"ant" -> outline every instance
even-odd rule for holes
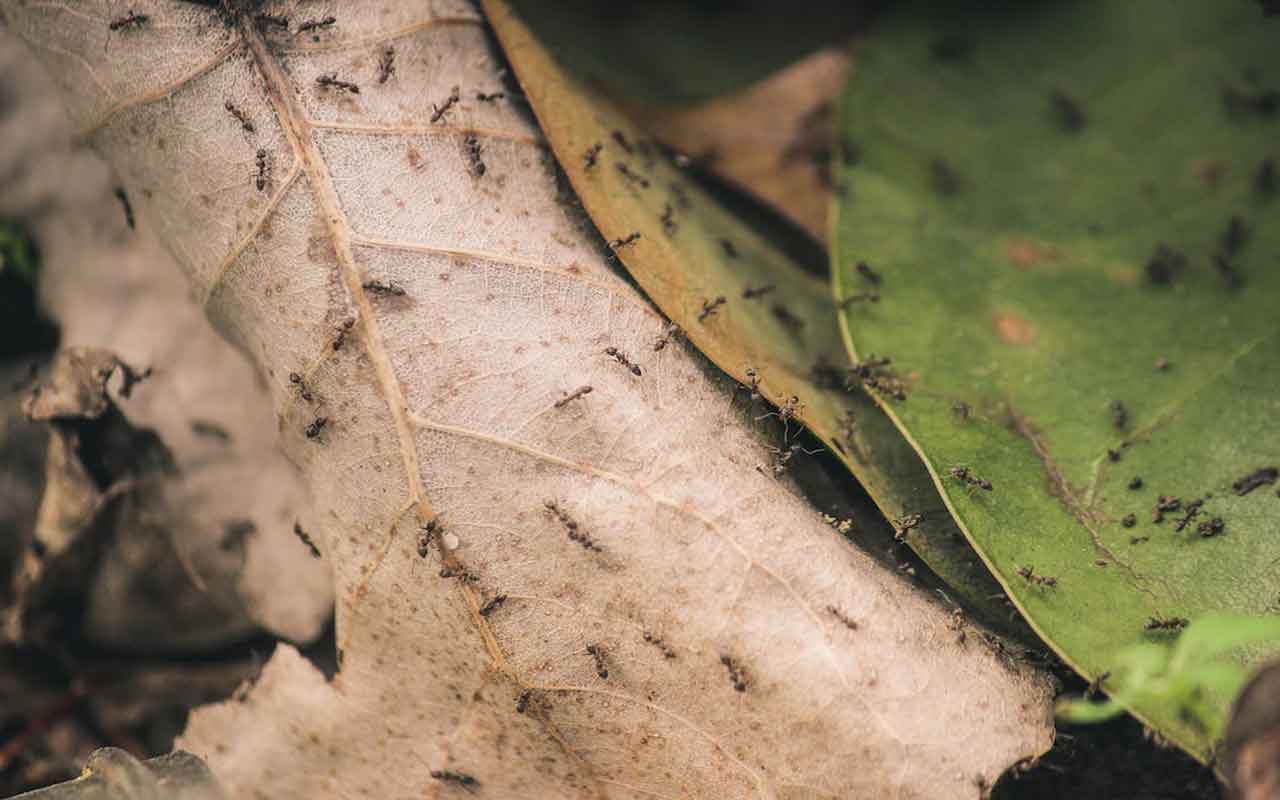
[[[288,377],[291,384],[295,385],[298,391],[299,397],[306,402],[312,402],[314,398],[302,375],[296,372],[291,372]]]
[[[394,47],[388,46],[383,51],[380,58],[377,81],[378,84],[385,84],[395,71],[395,52]]]
[[[1128,412],[1124,404],[1118,400],[1113,400],[1110,405],[1113,425],[1116,430],[1122,431],[1126,429],[1128,425]]]
[[[1150,631],[1178,631],[1190,624],[1188,619],[1179,617],[1162,617],[1157,615],[1155,616],[1150,616],[1144,626],[1144,629]]]
[[[1203,537],[1208,538],[1216,536],[1222,533],[1225,528],[1225,524],[1221,517],[1213,517],[1212,519],[1199,523],[1197,527],[1197,532]]]
[[[532,690],[528,689],[523,689],[517,699],[515,709],[517,713],[524,714],[526,711],[532,695]]]
[[[843,609],[835,605],[827,605],[826,610],[834,616],[850,630],[857,630],[859,626],[857,622],[852,619]]]
[[[825,451],[821,448],[814,450],[809,450],[798,444],[792,444],[786,450],[771,446],[768,448],[774,452],[774,463],[772,469],[774,476],[780,476],[786,471],[789,461],[799,453],[803,453],[807,455],[816,455]],[[763,473],[763,467],[756,468]]]
[[[776,290],[776,285],[769,284],[758,288],[746,287],[742,293],[742,299],[758,299]]]
[[[589,170],[595,167],[597,163],[599,155],[603,148],[602,144],[597,142],[586,150],[583,157],[585,168]]]
[[[720,239],[720,243],[724,252],[727,257],[735,259],[738,257],[738,251],[731,241],[727,239]]]
[[[640,366],[631,362],[627,356],[615,347],[611,346],[606,348],[604,352],[629,369],[634,376],[642,376],[642,371]]]
[[[393,282],[383,282],[375,280],[370,280],[362,283],[362,288],[375,294],[386,296],[402,296],[406,295],[406,290]]]
[[[634,150],[621,130],[615,130],[610,134],[614,140],[623,150],[629,154],[634,154]]]
[[[336,73],[330,73],[317,76],[316,83],[323,88],[329,88],[340,91],[345,91],[354,94],[360,94],[360,87],[354,83],[342,80],[338,78]]]
[[[610,242],[610,248],[616,251],[633,244],[641,238],[641,233],[637,231],[630,234],[623,238],[616,238]]]
[[[439,534],[441,529],[438,519],[432,519],[421,527],[417,539],[417,553],[419,557],[424,559],[429,556],[430,546]]]
[[[709,301],[704,300],[702,304],[702,308],[699,313],[697,319],[699,322],[703,322],[710,316],[716,313],[720,307],[727,302],[725,297],[721,295]]]
[[[488,600],[479,610],[479,614],[483,617],[487,617],[491,614],[507,600],[509,596],[500,593]]]
[[[672,322],[668,322],[665,327],[663,332],[653,345],[654,352],[659,352],[665,349],[668,344],[672,342],[681,335],[682,331],[679,325]]]
[[[498,100],[505,98],[505,92],[498,91],[493,93],[476,92],[475,97],[476,100],[482,102],[495,102]]]
[[[109,24],[109,31],[116,31],[140,28],[149,22],[150,17],[145,14],[139,14],[131,9],[125,16],[112,20]]]
[[[308,534],[304,530],[299,523],[295,521],[293,528],[294,534],[303,544],[307,546],[311,554],[315,558],[321,558],[322,554]]]
[[[993,487],[990,481],[983,479],[972,473],[968,467],[964,466],[955,466],[948,469],[949,475],[973,487],[979,488],[985,491],[992,491]]]
[[[634,172],[625,163],[619,162],[615,166],[620,174],[629,181],[639,185],[642,189],[646,189],[650,187],[650,181],[645,177]]]
[[[585,396],[593,391],[593,387],[589,385],[584,385],[568,393],[563,397],[554,403],[554,408],[561,408],[575,400]]]
[[[772,311],[775,317],[783,327],[793,334],[798,334],[804,327],[805,321],[795,315],[784,306],[780,304],[776,304],[772,306]]]
[[[255,132],[255,126],[245,113],[236,106],[230,99],[225,101],[225,109],[235,117],[240,123],[244,131],[250,133]]]
[[[859,261],[855,268],[859,275],[863,277],[868,282],[876,286],[880,285],[882,280],[881,275],[874,270],[864,261]]]
[[[1029,583],[1033,583],[1045,588],[1056,588],[1057,584],[1057,579],[1050,576],[1039,576],[1034,574],[1034,568],[1029,565],[1021,566],[1017,569],[1017,574]]]
[[[317,31],[333,26],[336,22],[336,18],[332,16],[327,16],[320,20],[308,20],[301,23],[298,29],[298,34]],[[313,41],[319,41],[319,36],[313,36]]]
[[[434,779],[445,782],[453,782],[469,789],[478,784],[478,780],[469,774],[447,770],[431,770],[429,774]]]
[[[750,400],[753,402],[760,399],[762,395],[759,389],[759,375],[753,367],[747,367],[744,374],[748,381],[748,387],[750,391]]]
[[[797,396],[790,396],[776,412],[769,412],[756,418],[756,422],[771,416],[776,416],[784,423],[784,442],[789,436],[789,422],[795,419],[802,412],[804,405]],[[757,395],[753,391],[753,400]]]
[[[578,543],[585,549],[601,552],[602,548],[598,545],[586,534],[580,531],[578,523],[574,520],[561,508],[555,500],[544,500],[544,508],[552,514],[565,526],[570,540]]]
[[[339,326],[337,335],[333,341],[332,348],[335,352],[341,350],[345,342],[346,337],[355,324],[355,318],[349,318]]]
[[[676,658],[676,653],[662,638],[646,630],[643,634],[643,640],[659,648],[665,658],[670,659]]]
[[[256,154],[256,163],[257,171],[255,183],[257,190],[263,192],[270,178],[271,167],[268,161],[268,154],[265,149],[259,148]]]
[[[482,146],[475,134],[468,134],[464,139],[464,147],[473,173],[477,178],[485,175],[487,168],[482,159]]]
[[[748,686],[747,679],[744,671],[741,666],[730,656],[723,653],[720,657],[721,664],[725,666],[727,670],[734,689],[738,692],[745,692]]]
[[[939,195],[950,196],[957,194],[962,189],[962,179],[953,167],[942,159],[934,159],[930,164],[930,173],[934,189]]]
[[[674,235],[677,230],[677,224],[674,218],[674,209],[669,202],[664,205],[664,210],[660,218],[660,221],[663,227],[664,233],[668,236]]]
[[[605,651],[602,645],[595,644],[586,645],[586,653],[592,656],[594,660],[597,674],[602,679],[606,679],[610,676],[607,666]]]
[[[308,424],[304,430],[305,436],[309,439],[317,439],[328,423],[329,419],[323,416],[318,416],[312,422]]]
[[[116,186],[113,191],[114,195],[121,204],[127,225],[130,230],[134,230],[136,226],[136,222],[133,209],[130,201],[123,187]]]
[[[432,104],[432,108],[433,112],[429,121],[433,124],[444,118],[451,109],[460,99],[460,90],[458,86],[453,86],[451,93],[441,105]]]
[[[1076,133],[1084,129],[1087,125],[1087,116],[1081,103],[1061,89],[1055,89],[1051,94],[1050,100],[1054,111],[1063,129],[1071,133]]]

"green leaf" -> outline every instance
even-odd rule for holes
[[[1080,698],[1062,698],[1056,703],[1055,710],[1056,716],[1063,721],[1074,724],[1094,724],[1108,721],[1124,713],[1125,708],[1117,702],[1110,700],[1099,702],[1095,702]]]
[[[1176,672],[1207,660],[1215,658],[1237,648],[1252,644],[1280,641],[1280,617],[1252,617],[1243,615],[1218,612],[1203,615],[1194,620],[1179,637],[1174,649],[1170,669]]]
[[[850,364],[838,337],[839,328],[828,284],[769,236],[750,225],[674,166],[616,104],[573,77],[507,15],[490,15],[545,135],[593,222],[652,301],[683,330],[683,335],[717,366],[779,408],[790,404],[796,420],[806,425],[850,469],[890,520],[920,517],[903,535],[908,543],[951,588],[949,592],[991,624],[1017,634],[1016,622],[994,598],[1001,592],[956,527],[918,459],[890,421],[863,392],[843,389],[844,369]],[[743,390],[740,402],[754,403],[760,418],[775,412]],[[779,441],[780,452],[791,446]]]
[[[850,189],[840,203],[834,248],[838,297],[864,287],[854,265],[864,260],[885,276],[880,305],[852,307],[844,319],[850,353],[889,355],[909,399],[881,402],[921,455],[961,526],[1031,623],[1066,661],[1087,677],[1109,669],[1125,646],[1173,635],[1147,626],[1221,609],[1256,615],[1278,611],[1280,499],[1266,482],[1248,493],[1232,488],[1261,468],[1280,467],[1280,379],[1278,226],[1272,220],[1277,132],[1276,29],[1246,0],[1169,6],[1152,0],[893,7],[866,41],[843,100],[840,134],[859,146],[863,159],[841,172]],[[1129,709],[1190,752],[1207,759],[1212,743],[1201,728],[1180,718],[1176,703],[1141,697]],[[1197,517],[1175,533],[1182,511],[1151,521],[1159,495],[1204,501]],[[1026,567],[1057,582],[1051,587],[1018,573]],[[1225,247],[1229,269],[1214,267]],[[964,466],[969,482],[950,474]]]

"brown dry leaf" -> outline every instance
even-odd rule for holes
[[[271,401],[253,366],[214,332],[181,276],[149,230],[149,215],[134,207],[137,230],[130,230],[109,171],[98,157],[73,141],[75,131],[50,80],[18,39],[5,30],[0,37],[0,72],[6,73],[10,105],[0,112],[0,175],[4,176],[0,215],[23,220],[41,245],[41,302],[61,323],[63,347],[104,347],[151,376],[124,399],[114,388],[110,395],[133,428],[152,430],[174,459],[176,471],[158,478],[144,496],[136,492],[100,535],[108,543],[88,590],[86,633],[94,641],[133,651],[187,651],[220,646],[263,628],[301,644],[317,638],[330,618],[333,594],[328,564],[299,556],[308,552],[292,533],[295,519],[310,527],[309,502],[297,472],[277,451]],[[77,480],[75,460],[55,443],[46,500],[42,545],[56,550],[58,540],[81,533],[88,520],[74,508],[78,496],[92,505],[97,491]],[[168,605],[157,608],[155,596],[169,597]],[[105,405],[109,396],[98,391],[95,398]],[[61,525],[52,525],[52,516],[66,516]]]
[[[833,190],[832,167],[836,99],[851,65],[848,53],[842,48],[824,48],[746,88],[693,106],[639,107],[628,109],[628,115],[664,143],[712,172],[762,199],[820,241],[828,239],[828,214]]]
[[[319,515],[318,543],[335,570],[340,672],[331,682],[285,645],[242,699],[195,712],[180,745],[205,757],[234,796],[462,796],[468,790],[491,797],[975,797],[1006,765],[1044,751],[1052,735],[1045,678],[948,629],[949,615],[838,536],[785,485],[756,471],[772,457],[730,381],[681,345],[652,349],[665,323],[608,264],[597,237],[567,192],[535,128],[512,98],[479,99],[502,88],[500,66],[478,14],[464,3],[388,4],[373,15],[354,4],[264,7],[262,13],[291,15],[288,34],[265,17],[237,14],[225,20],[196,4],[137,2],[131,9],[147,21],[111,30],[121,10],[106,2],[69,10],[36,2],[8,2],[3,14],[53,67],[90,139],[108,153],[192,281],[216,325],[258,362],[277,401],[283,449],[308,478]],[[312,399],[300,397],[289,373],[303,377]],[[298,34],[301,22],[335,20]],[[249,133],[228,104],[254,123]]]

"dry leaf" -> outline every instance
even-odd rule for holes
[[[283,448],[309,479],[321,521],[317,542],[335,568],[341,672],[329,683],[291,648],[282,646],[244,698],[195,712],[180,745],[205,757],[234,796],[462,796],[468,790],[491,797],[975,797],[1007,764],[1044,751],[1051,737],[1046,680],[948,629],[948,614],[844,541],[785,486],[755,470],[771,456],[731,383],[682,345],[653,350],[665,323],[612,269],[516,98],[479,99],[503,89],[498,62],[475,11],[462,3],[392,4],[371,15],[349,4],[261,9],[263,14],[291,14],[288,34],[266,17],[218,15],[194,4],[137,3],[130,12],[147,20],[112,30],[122,11],[105,3],[71,12],[41,3],[8,3],[4,15],[53,67],[89,137],[109,154],[187,273],[216,324],[261,366],[277,402]]]
[[[300,556],[308,551],[292,532],[295,520],[311,525],[306,493],[295,469],[277,452],[271,401],[252,365],[217,335],[190,296],[188,285],[149,231],[149,215],[135,208],[139,199],[127,193],[132,231],[108,170],[94,154],[72,141],[75,133],[54,87],[20,41],[6,31],[0,41],[0,70],[10,77],[11,106],[0,114],[0,174],[5,175],[0,214],[24,220],[42,247],[41,301],[61,323],[63,346],[108,347],[129,365],[152,372],[126,399],[112,391],[131,427],[153,430],[173,458],[177,471],[161,478],[144,503],[136,493],[102,536],[110,540],[89,590],[85,633],[91,640],[136,652],[218,647],[263,628],[301,644],[317,638],[330,617],[333,593],[327,564]],[[52,466],[45,514],[66,515],[57,532],[45,525],[43,540],[77,534],[86,521],[67,504],[80,494],[73,463]],[[157,609],[155,596],[169,597],[170,603]],[[96,401],[105,404],[109,395],[97,391]],[[52,458],[68,455],[55,447]]]

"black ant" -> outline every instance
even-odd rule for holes
[[[619,162],[615,165],[620,174],[629,181],[638,185],[643,189],[649,188],[651,184],[647,178],[634,172],[625,163]]]
[[[123,187],[116,186],[113,190],[114,195],[121,204],[127,225],[130,230],[134,230],[136,226],[136,222],[133,209],[130,201]]]
[[[318,416],[312,422],[308,424],[304,430],[305,436],[309,439],[315,439],[319,437],[329,422],[329,418],[322,416]]]
[[[1131,528],[1135,526],[1137,521],[1136,513],[1127,513],[1121,520],[1122,527]]]
[[[771,309],[773,314],[780,324],[792,334],[798,334],[804,327],[805,321],[792,313],[784,306],[780,304],[774,304]]]
[[[672,322],[668,322],[665,327],[663,332],[655,342],[652,349],[657,353],[665,349],[667,345],[673,341],[682,334],[682,329],[676,324]]]
[[[742,299],[758,299],[776,290],[776,285],[769,284],[758,288],[748,287],[744,288],[742,295]]]
[[[139,14],[131,9],[125,16],[112,20],[109,24],[109,30],[114,31],[112,32],[134,28],[140,28],[149,22],[150,17],[145,14]]]
[[[615,347],[611,346],[606,348],[604,352],[629,369],[634,376],[642,376],[642,371],[640,366],[631,362],[627,356]]]
[[[532,696],[532,690],[523,689],[517,699],[515,709],[517,713],[524,714],[527,709]]]
[[[660,218],[660,221],[663,227],[664,233],[668,236],[674,235],[677,230],[677,224],[674,218],[674,209],[669,202],[664,205],[664,210]]]
[[[297,32],[300,34],[309,32],[313,32],[333,26],[336,22],[336,18],[332,16],[327,16],[319,20],[307,20],[300,24]],[[319,36],[313,36],[313,41],[319,41]]]
[[[301,526],[299,522],[294,522],[293,531],[295,535],[303,544],[307,546],[311,554],[315,558],[322,558],[321,552],[317,547],[314,542]]]
[[[479,614],[483,617],[487,617],[503,604],[508,598],[506,594],[497,594],[487,601],[479,610]]]
[[[589,385],[584,385],[568,393],[563,397],[554,403],[554,408],[561,408],[575,400],[585,396],[593,391],[593,387]]]
[[[726,256],[735,260],[738,256],[738,251],[731,241],[727,239],[720,239],[721,246]]]
[[[643,634],[644,641],[649,643],[660,649],[666,659],[672,659],[676,658],[676,653],[662,638],[646,630]]]
[[[296,386],[300,398],[307,402],[313,402],[314,398],[302,375],[296,372],[291,372],[288,377],[291,384]]]
[[[1150,616],[1144,626],[1145,630],[1152,631],[1178,631],[1187,626],[1190,622],[1186,618],[1176,617],[1163,617],[1158,616]]]
[[[481,177],[486,174],[487,168],[482,159],[482,146],[478,138],[475,134],[468,134],[464,139],[464,147],[470,164],[471,170],[476,177]]]
[[[970,486],[979,488],[985,491],[992,491],[993,487],[990,481],[981,478],[974,474],[967,466],[955,466],[948,469],[948,474],[953,477]]]
[[[406,290],[393,282],[385,282],[374,280],[369,280],[362,283],[362,288],[375,294],[385,296],[402,296],[406,295]]]
[[[857,630],[859,626],[857,622],[850,617],[844,610],[835,605],[827,605],[826,610],[835,617],[850,630]]]
[[[351,318],[344,321],[338,328],[338,332],[332,344],[332,348],[335,352],[341,350],[344,345],[347,336],[355,324],[355,319]]]
[[[580,531],[578,523],[574,520],[561,508],[555,500],[544,500],[544,506],[548,512],[555,516],[567,530],[570,540],[579,543],[584,549],[601,552],[602,548],[598,545],[586,534]]]
[[[743,669],[732,657],[723,653],[720,657],[720,662],[727,670],[734,689],[738,692],[745,692],[748,686],[747,678]]]
[[[241,110],[230,100],[226,100],[224,108],[234,117],[239,121],[244,131],[251,133],[255,132],[255,126],[245,113]]]
[[[1169,285],[1183,271],[1187,263],[1187,257],[1180,251],[1161,243],[1156,246],[1145,267],[1146,274],[1149,282],[1154,285]]]
[[[270,177],[271,169],[268,159],[268,154],[265,149],[259,148],[256,154],[256,165],[257,171],[255,183],[256,187],[259,192],[264,191]]]
[[[345,91],[354,94],[359,94],[360,90],[359,86],[351,82],[339,79],[336,73],[322,74],[316,78],[316,83],[323,88],[333,89],[339,91]]]
[[[1219,535],[1225,530],[1225,523],[1221,517],[1214,517],[1209,520],[1199,523],[1197,527],[1197,531],[1202,537],[1209,538]]]
[[[1186,504],[1183,517],[1179,519],[1175,525],[1175,532],[1181,532],[1190,524],[1199,513],[1201,508],[1204,504],[1204,499],[1197,499]]]
[[[784,442],[789,436],[789,422],[797,418],[804,408],[804,404],[800,400],[798,396],[790,396],[776,412],[769,412],[756,418],[756,422],[770,417],[774,416],[781,420],[784,426]],[[753,392],[753,400],[756,395]]]
[[[621,130],[615,130],[610,134],[614,140],[623,150],[629,154],[634,154],[634,150]]]
[[[429,121],[433,124],[444,118],[451,109],[460,99],[460,87],[454,86],[451,91],[451,93],[441,105],[432,104],[432,108],[433,112]]]
[[[383,51],[380,57],[379,64],[377,82],[379,84],[385,84],[395,71],[395,51],[393,47],[387,46]]]
[[[592,656],[594,660],[597,674],[602,679],[606,679],[610,676],[607,666],[605,651],[602,645],[595,644],[586,645],[586,653]]]
[[[1124,404],[1120,400],[1115,400],[1110,403],[1110,408],[1113,425],[1116,430],[1122,431],[1126,429],[1128,425],[1128,412]]]
[[[444,782],[452,782],[468,788],[472,787],[478,784],[478,780],[469,774],[447,770],[431,770],[429,774],[434,779]]]
[[[703,322],[709,317],[716,313],[720,307],[728,301],[722,294],[709,301],[704,300],[702,304],[702,308],[698,314],[697,319],[699,322]]]
[[[1280,476],[1280,469],[1273,467],[1263,467],[1233,482],[1232,489],[1237,496],[1243,496],[1262,486],[1274,484]]]
[[[759,387],[759,375],[753,367],[747,367],[744,374],[748,382],[748,388],[750,392],[750,401],[755,401],[761,399],[761,393]]]
[[[1029,583],[1033,583],[1045,588],[1056,588],[1057,584],[1057,579],[1050,576],[1035,575],[1033,566],[1028,565],[1020,566],[1016,571],[1019,576]]]
[[[881,275],[874,270],[864,261],[859,261],[855,268],[859,275],[863,277],[867,282],[877,286],[881,284],[882,279]]]
[[[610,248],[615,251],[634,244],[637,241],[642,238],[641,233],[637,231],[630,234],[623,238],[616,238],[609,243]]]
[[[1176,497],[1161,495],[1158,498],[1153,510],[1152,521],[1157,524],[1161,523],[1166,513],[1177,511],[1181,508],[1181,500]]]
[[[769,446],[774,454],[774,462],[772,468],[774,476],[781,476],[787,469],[789,463],[797,454],[816,455],[822,453],[824,449],[808,450],[797,444],[793,444],[785,449]],[[759,471],[764,472],[763,467],[757,467]]]
[[[1050,100],[1054,111],[1062,128],[1068,132],[1075,133],[1084,129],[1087,125],[1087,116],[1080,102],[1060,89],[1055,89],[1051,94]]]
[[[423,525],[418,533],[416,546],[419,557],[424,559],[428,557],[430,552],[430,547],[441,531],[441,526],[438,519],[432,519]]]
[[[475,97],[476,100],[482,102],[495,102],[498,100],[505,98],[505,92],[498,91],[493,93],[476,92]]]
[[[583,157],[585,168],[589,170],[595,167],[597,163],[599,155],[603,148],[602,144],[597,142],[586,150]]]

